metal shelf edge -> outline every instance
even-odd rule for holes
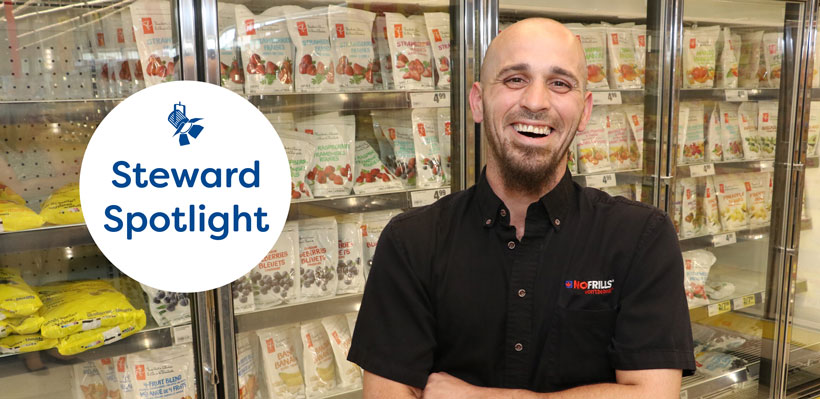
[[[239,333],[288,324],[351,312],[358,311],[363,294],[347,294],[320,300],[293,304],[236,315],[236,332]]]

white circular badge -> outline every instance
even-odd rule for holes
[[[80,195],[87,226],[96,244],[113,265],[137,281],[154,288],[174,292],[194,292],[212,289],[228,284],[250,271],[274,245],[286,221],[291,191],[290,171],[285,150],[273,127],[264,115],[244,98],[224,88],[203,82],[179,81],[152,86],[129,97],[111,111],[98,126],[86,149],[80,175]]]

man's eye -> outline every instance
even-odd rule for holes
[[[509,86],[515,87],[519,87],[524,85],[526,84],[526,80],[520,77],[510,77],[512,78],[505,79],[504,83]]]
[[[573,86],[570,84],[566,82],[558,80],[550,82],[550,86],[552,87],[554,91],[561,93],[565,93],[571,90]]]

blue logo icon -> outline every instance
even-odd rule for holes
[[[174,105],[174,110],[168,115],[168,122],[176,128],[176,130],[173,136],[179,135],[179,145],[184,146],[190,144],[189,136],[194,139],[198,137],[204,128],[195,123],[203,119],[204,118],[195,118],[189,119],[186,115],[186,106],[180,103]]]
[[[573,286],[573,282],[572,280],[569,280],[565,281],[565,287],[568,288],[572,288]]]

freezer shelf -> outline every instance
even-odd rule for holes
[[[736,88],[734,89],[680,89],[680,101],[692,101],[699,100],[722,101],[739,102],[748,101],[757,101],[778,100],[780,88],[760,88],[754,89]]]
[[[734,244],[738,242],[749,241],[754,241],[764,239],[768,239],[769,236],[770,226],[760,226],[762,227],[748,228],[732,232],[724,232],[712,235],[706,235],[678,240],[682,251],[713,247],[717,247]]]
[[[751,172],[772,172],[774,169],[774,160],[750,160],[748,161],[742,161],[720,162],[679,165],[677,168],[677,178],[700,177],[711,175],[716,175]]]
[[[576,174],[572,176],[573,181],[584,187],[602,188],[628,184],[644,184],[645,177],[642,170],[638,169],[631,170],[609,171],[585,174]],[[648,180],[646,184],[652,184]]]
[[[346,294],[312,301],[289,304],[268,309],[239,314],[235,316],[237,333],[252,331],[265,328],[305,321],[346,313],[358,311],[361,303],[362,294]]]
[[[450,107],[450,91],[370,91],[365,92],[311,93],[289,93],[261,96],[250,96],[249,101],[264,113],[285,112],[327,112],[360,110]]]

